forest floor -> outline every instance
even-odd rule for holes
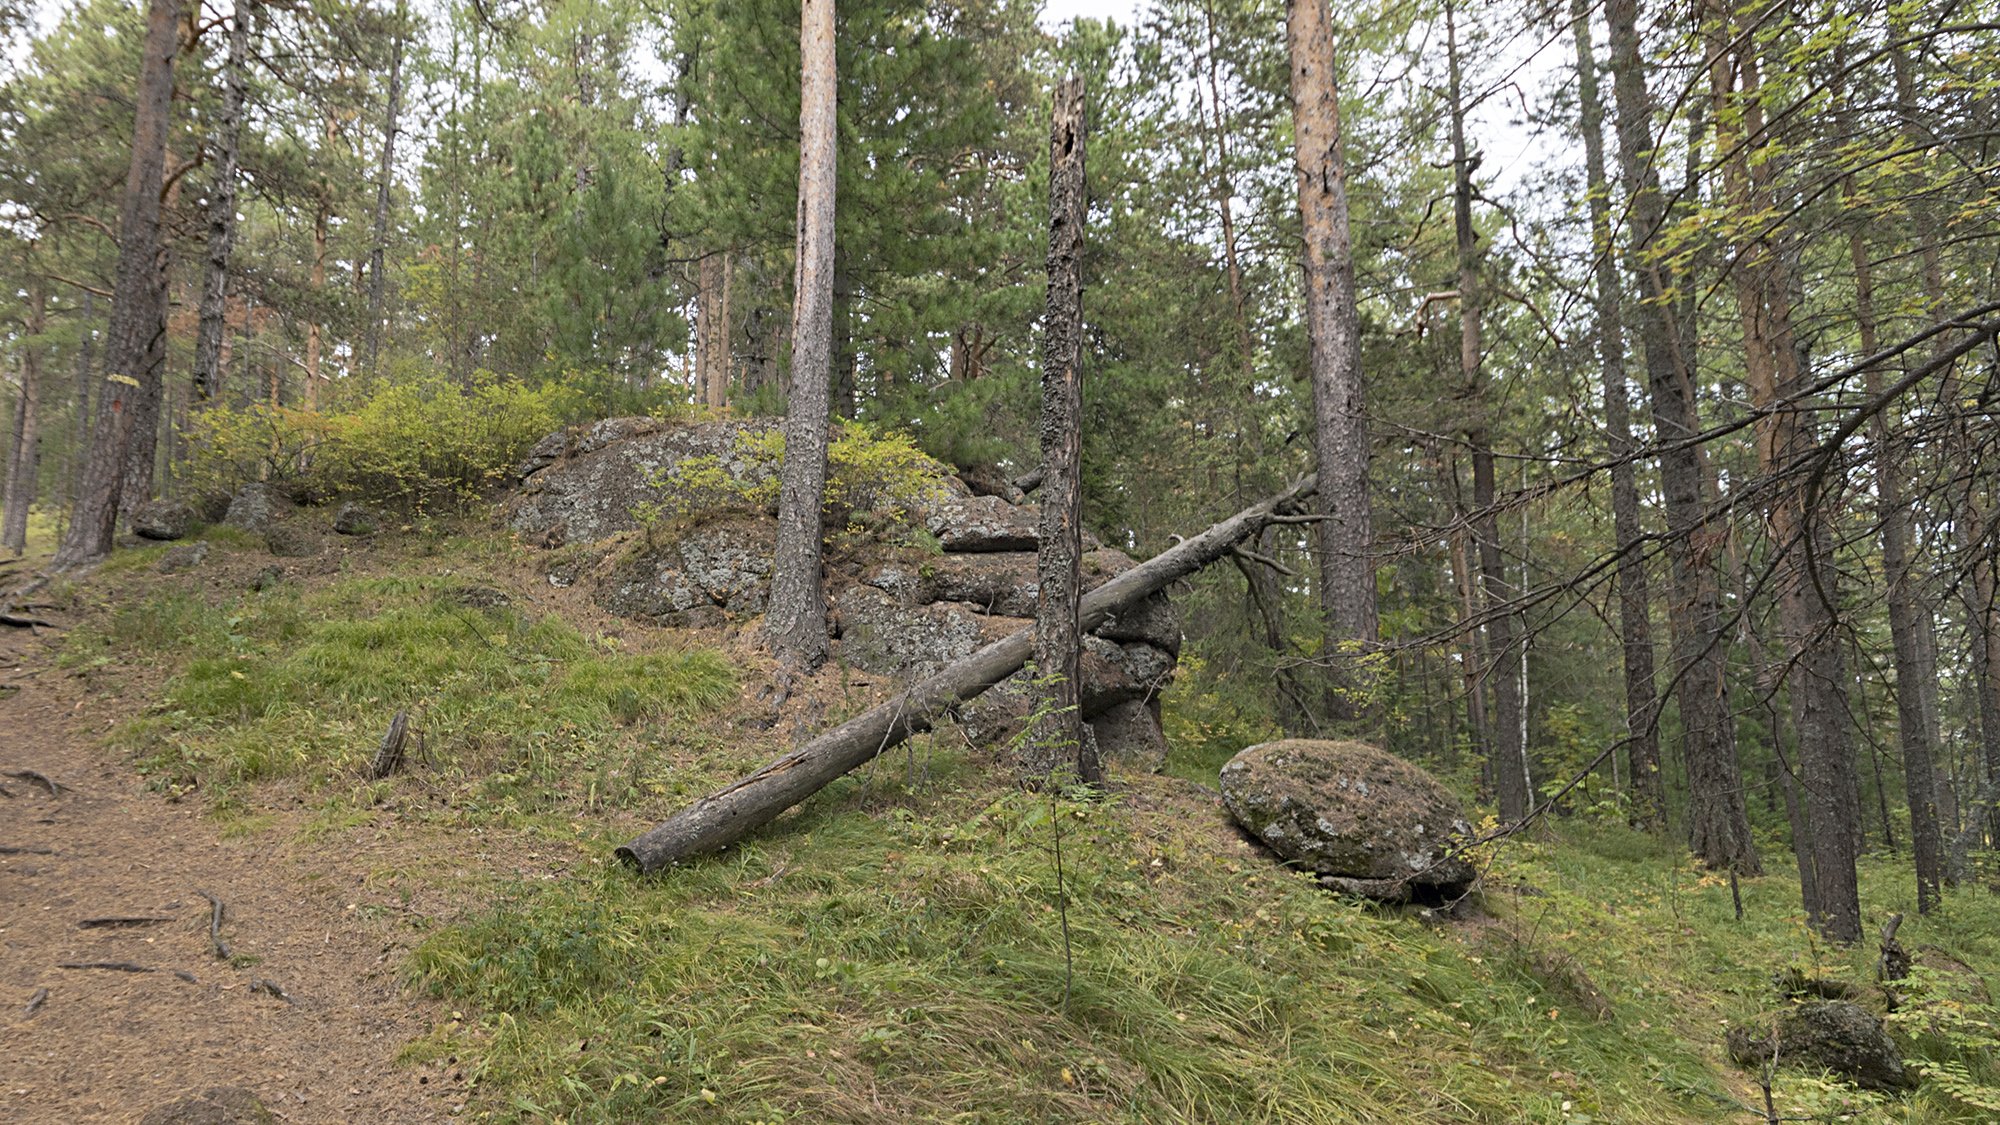
[[[1762,1089],[1722,1052],[1723,1030],[1777,1009],[1772,974],[1791,966],[1872,992],[1872,948],[1826,949],[1805,928],[1778,843],[1764,841],[1771,875],[1743,882],[1740,920],[1727,885],[1669,843],[1584,814],[1488,853],[1485,914],[1470,923],[1353,904],[1276,865],[1229,827],[1210,786],[1228,731],[1206,739],[1183,710],[1170,776],[1119,777],[1109,799],[1085,804],[1022,793],[950,729],[910,743],[715,859],[640,880],[610,858],[612,846],[817,727],[865,708],[887,687],[832,668],[775,712],[765,703],[771,670],[733,627],[686,634],[632,626],[547,583],[534,554],[479,522],[324,541],[314,558],[275,559],[241,535],[211,529],[200,565],[164,573],[165,548],[123,550],[93,576],[49,590],[51,631],[0,630],[0,769],[38,771],[66,790],[0,777],[0,905],[0,1122],[135,1121],[148,1108],[216,1086],[249,1087],[284,1121],[759,1122],[1694,1122],[1762,1120]],[[1934,1080],[1908,1098],[1883,1098],[1810,1074],[1780,1075],[1772,1097],[1786,1120],[1978,1122],[1995,1075],[1974,1026],[2000,1013],[1965,998],[1907,1043],[1968,1066],[1955,1092]],[[1977,991],[2000,967],[2000,908],[1985,886],[1970,886],[1901,935]],[[365,764],[395,709],[425,733],[403,774],[373,782]],[[1880,854],[1863,867],[1868,918],[1909,907],[1904,859]],[[227,903],[228,962],[213,957],[205,890]],[[158,971],[61,970],[63,961],[130,961]],[[132,928],[78,928],[109,915],[168,918]]]

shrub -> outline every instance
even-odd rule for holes
[[[191,421],[189,439],[194,452],[189,476],[199,496],[226,496],[248,480],[291,482],[297,492],[411,505],[463,505],[496,484],[537,440],[559,427],[573,411],[572,393],[557,383],[532,388],[482,371],[467,385],[436,377],[378,386],[345,412],[323,413],[261,404],[239,409],[217,407],[203,412]]]
[[[946,468],[922,452],[908,435],[896,432],[876,434],[859,422],[843,421],[828,450],[829,468],[825,498],[826,508],[833,513],[869,512],[888,519],[903,520],[911,507],[938,500],[945,494]],[[634,514],[649,527],[661,520],[678,521],[715,509],[768,510],[777,504],[785,444],[783,432],[774,428],[743,434],[729,459],[713,455],[687,458],[654,478],[659,497],[641,506]]]

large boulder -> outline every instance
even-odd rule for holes
[[[742,439],[769,431],[772,423],[728,421],[673,426],[650,419],[609,419],[579,430],[561,431],[540,442],[519,468],[522,485],[509,507],[509,525],[532,542],[548,547],[590,542],[642,528],[651,507],[660,503],[663,479],[680,463],[697,458],[712,458],[728,480],[745,486],[769,475],[770,466],[743,453]]]
[[[161,541],[179,540],[188,536],[197,520],[197,514],[191,505],[178,500],[156,499],[139,504],[132,511],[128,520],[133,534],[142,538]]]
[[[381,521],[374,511],[359,503],[349,502],[341,505],[336,512],[332,525],[333,530],[338,534],[348,536],[367,536],[376,534],[380,529]]]
[[[1376,898],[1406,900],[1419,891],[1448,898],[1464,892],[1477,877],[1473,867],[1453,851],[1454,842],[1471,834],[1459,802],[1444,786],[1418,767],[1381,750],[1353,741],[1284,740],[1247,747],[1221,769],[1222,801],[1238,823],[1289,862],[1320,874],[1324,883],[1339,890]]]
[[[768,592],[774,541],[772,525],[746,522],[700,527],[655,546],[646,546],[617,565],[597,593],[598,603],[615,614],[672,626],[717,624],[731,616],[762,613]]]
[[[1731,1058],[1742,1066],[1759,1066],[1769,1061],[1775,1048],[1780,1065],[1833,1072],[1863,1088],[1886,1092],[1900,1091],[1915,1085],[1880,1018],[1855,1003],[1842,1000],[1817,1000],[1798,1004],[1779,1017],[1774,1026],[1730,1028],[1725,1041]]]
[[[265,534],[294,510],[294,504],[270,482],[255,481],[243,485],[232,498],[223,520],[225,525],[256,534]]]

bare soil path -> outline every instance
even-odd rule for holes
[[[0,628],[0,773],[32,770],[63,787],[53,795],[33,779],[0,775],[0,1123],[137,1122],[148,1110],[220,1086],[248,1087],[283,1122],[403,1122],[447,1121],[462,1110],[465,1090],[453,1066],[415,1067],[396,1063],[400,1050],[438,1021],[432,1006],[411,999],[397,981],[399,950],[352,906],[355,875],[342,873],[338,857],[309,853],[276,856],[261,839],[223,840],[216,822],[147,790],[130,766],[99,745],[114,703],[90,696],[50,664],[45,646],[25,630]],[[234,961],[217,959],[210,940],[211,908],[204,891],[227,904],[221,935]],[[63,968],[62,963],[131,963],[153,972]],[[158,918],[158,922],[87,925],[107,918]]]

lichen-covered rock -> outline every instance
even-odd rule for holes
[[[381,525],[379,517],[364,505],[350,502],[342,504],[336,512],[332,525],[336,533],[349,536],[365,536],[377,533]]]
[[[191,505],[177,500],[155,499],[143,503],[134,508],[128,521],[134,535],[142,538],[161,541],[180,540],[190,534],[198,516]]]
[[[565,431],[544,440],[521,466],[523,486],[510,505],[509,524],[531,541],[547,547],[588,542],[641,528],[641,513],[659,500],[659,485],[682,461],[712,457],[730,480],[745,484],[769,474],[770,467],[745,456],[738,446],[743,437],[767,431],[773,423],[729,421],[669,426],[651,419],[611,419],[577,432]]]
[[[254,1093],[242,1087],[217,1087],[208,1090],[198,1097],[180,1100],[151,1110],[140,1119],[140,1125],[275,1125],[277,1120]]]
[[[1169,747],[1156,710],[1147,701],[1134,699],[1116,703],[1089,720],[1088,724],[1094,733],[1101,758],[1107,765],[1119,765],[1138,772],[1160,772],[1165,768]]]
[[[612,613],[673,625],[720,623],[726,616],[762,613],[768,593],[775,529],[769,524],[740,523],[697,528],[655,547],[642,549],[617,566],[600,589],[597,601]],[[700,621],[686,617],[695,612]]]
[[[263,532],[267,551],[274,556],[285,557],[309,557],[318,553],[321,545],[319,538],[307,529],[298,521],[279,521],[268,522]]]
[[[1247,747],[1221,769],[1222,801],[1236,821],[1286,860],[1325,876],[1358,881],[1388,881],[1406,887],[1430,888],[1447,895],[1462,892],[1476,878],[1473,868],[1451,850],[1455,839],[1470,834],[1458,800],[1423,769],[1378,749],[1351,741],[1284,740]]]
[[[210,545],[206,542],[169,548],[165,551],[156,565],[157,572],[163,574],[178,573],[193,569],[205,561],[210,551]]]
[[[986,640],[985,623],[975,607],[959,603],[908,604],[885,591],[869,587],[855,587],[843,592],[838,601],[841,630],[839,656],[852,665],[880,674],[922,679],[977,650]]]
[[[1866,1089],[1895,1093],[1914,1084],[1880,1018],[1853,1002],[1834,1000],[1801,1002],[1776,1020],[1775,1046],[1780,1065],[1830,1071]],[[1725,1040],[1731,1058],[1740,1065],[1755,1066],[1769,1061],[1774,1046],[1771,1026],[1757,1028],[1739,1026],[1729,1029]]]
[[[1035,509],[1011,504],[998,497],[953,494],[926,506],[923,515],[925,529],[937,538],[946,552],[980,553],[987,552],[1034,552],[1038,545],[1038,515]]]
[[[223,520],[225,525],[260,534],[266,533],[268,529],[293,511],[294,503],[270,483],[258,481],[244,484],[232,498]]]

